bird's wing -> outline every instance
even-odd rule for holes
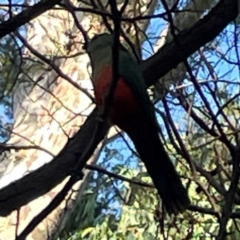
[[[131,87],[137,99],[142,106],[144,112],[150,117],[153,122],[154,120],[154,124],[157,124],[156,121],[154,109],[153,105],[150,99],[146,90],[146,85],[140,68],[138,64],[133,59],[129,52],[126,50],[121,49],[119,52],[119,75],[124,78],[124,79]]]

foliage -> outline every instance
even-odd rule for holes
[[[230,24],[217,38],[203,46],[160,80],[162,91],[159,99],[159,90],[156,84],[153,88],[151,99],[155,102],[156,114],[161,128],[160,135],[169,154],[174,163],[191,198],[191,204],[187,211],[177,216],[168,216],[154,187],[129,138],[117,129],[111,137],[104,140],[100,155],[94,163],[95,170],[85,179],[88,183],[76,204],[73,212],[62,229],[59,239],[66,240],[124,239],[129,240],[140,239],[214,239],[218,236],[218,240],[225,239],[225,228],[229,234],[226,239],[239,239],[240,225],[239,205],[240,201],[239,179],[240,175],[239,166],[239,124],[240,72],[239,41],[240,30],[237,22]],[[65,19],[61,17],[55,21],[49,21],[47,14],[34,23],[40,30],[28,27],[28,42],[24,42],[17,32],[2,38],[0,44],[0,108],[5,115],[0,118],[0,136],[3,141],[11,135],[12,114],[15,121],[22,126],[25,138],[32,144],[46,149],[56,155],[62,150],[54,148],[59,145],[63,147],[78,129],[85,116],[84,110],[89,106],[79,107],[83,92],[88,91],[80,80],[87,78],[87,58],[84,59],[85,66],[76,56],[84,55],[82,48],[83,37],[79,40],[75,35],[73,20],[69,16]],[[149,3],[137,1],[133,5],[130,1],[124,13],[123,30],[133,41],[132,46],[128,46],[136,56],[142,55],[146,58],[157,52],[166,43],[174,40],[177,44],[178,37],[170,34],[187,30],[205,14],[209,14],[209,9],[217,1],[201,1],[201,11],[191,5],[192,1],[165,1]],[[86,14],[87,18],[91,24],[81,23],[78,30],[86,37],[80,26],[84,25],[90,36],[92,27],[97,31],[114,25],[108,18],[112,9],[107,5],[106,10],[109,14],[96,10],[92,1],[81,10],[60,4],[61,10],[57,9],[58,13],[64,10],[76,18],[73,12],[81,13],[91,7],[91,13],[98,16]],[[32,162],[26,160],[26,166],[35,163],[30,157],[41,156],[40,160],[48,161],[42,153],[31,152],[25,153],[20,143],[11,136],[10,141],[16,148],[15,152],[17,161],[30,158]],[[21,101],[14,98],[21,90],[27,92]],[[25,120],[20,105],[30,109]],[[81,121],[70,122],[81,115]],[[90,139],[93,133],[89,131],[86,141]],[[86,20],[80,13],[79,22]],[[48,21],[49,28],[41,27]],[[57,35],[49,35],[48,29]],[[18,86],[22,83],[26,83],[22,89]],[[63,19],[63,25],[57,23]],[[71,101],[77,95],[79,99]],[[169,12],[175,19],[170,19]],[[166,38],[162,41],[164,31]],[[170,9],[164,8],[167,3]],[[27,103],[28,98],[34,101]],[[61,71],[59,66],[67,72]],[[77,66],[81,73],[77,72]]]
[[[5,139],[9,137],[11,128],[12,120],[12,98],[13,90],[18,78],[20,73],[20,69],[22,58],[21,59],[22,49],[16,41],[15,37],[11,35],[4,37],[0,42],[0,70],[1,74],[0,79],[0,103],[2,110],[1,110],[3,114],[0,119],[0,135],[2,140],[7,140]]]
[[[230,186],[233,167],[232,163],[233,157],[229,149],[229,144],[237,145],[239,140],[239,83],[237,79],[238,71],[237,58],[238,50],[229,51],[234,45],[227,48],[219,41],[215,48],[207,46],[198,53],[193,61],[193,80],[187,74],[181,82],[175,85],[165,98],[163,103],[156,104],[157,111],[167,148],[173,159],[177,159],[177,168],[189,190],[193,207],[190,210],[177,217],[169,217],[163,213],[156,192],[151,189],[125,183],[118,180],[112,180],[105,176],[100,176],[93,180],[99,182],[92,191],[100,191],[102,196],[92,201],[98,215],[95,220],[101,219],[101,221],[91,223],[89,227],[80,227],[76,239],[159,239],[163,236],[167,239],[214,239],[219,231],[219,221],[220,213],[226,201],[224,197]],[[109,169],[113,172],[122,176],[150,182],[149,177],[142,178],[131,166],[138,165],[138,159],[134,158],[135,163],[122,159],[119,164],[116,156],[122,155],[126,157],[125,143],[118,140],[106,147],[111,163],[107,157],[103,158],[101,166]],[[228,222],[227,230],[231,233],[228,239],[236,239],[239,235],[238,220],[234,218]],[[221,36],[232,43],[232,27],[224,32],[229,36]],[[238,199],[233,205],[234,211],[238,212]],[[216,52],[225,52],[225,59],[219,56]],[[78,222],[91,218],[90,214]],[[194,169],[189,171],[191,164]],[[228,64],[231,57],[232,64]],[[180,136],[180,143],[177,136]],[[121,165],[124,160],[124,167]],[[102,211],[99,213],[99,206]],[[110,165],[115,167],[109,168]]]

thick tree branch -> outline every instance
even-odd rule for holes
[[[59,183],[64,180],[67,176],[75,174],[79,170],[79,175],[85,164],[85,160],[87,161],[90,157],[98,144],[104,136],[109,128],[109,126],[98,121],[98,114],[96,108],[85,122],[83,126],[74,137],[69,139],[66,145],[54,160],[24,177],[19,181],[14,182],[3,188],[0,192],[0,215],[4,216],[8,214],[13,210],[28,203],[30,201],[46,193]],[[79,163],[78,161],[83,153],[85,154],[84,163]],[[94,132],[98,123],[102,126],[97,128],[98,132]],[[81,169],[76,169],[77,163]],[[93,141],[92,139],[93,133],[95,137]],[[92,147],[88,145],[91,143]],[[86,149],[89,151],[86,153]]]
[[[42,1],[28,8],[17,15],[4,22],[0,24],[0,38],[5,36],[10,33],[16,30],[16,29],[29,22],[49,9],[50,9],[55,5],[62,1],[60,0],[42,0]]]
[[[164,45],[157,53],[143,62],[142,67],[144,72],[144,76],[147,82],[147,85],[153,85],[157,80],[163,76],[168,72],[186,59],[192,54],[196,51],[202,46],[211,41],[232,21],[237,17],[238,13],[238,0],[221,0],[210,12],[207,16],[200,20],[192,27],[186,30],[184,30],[177,35],[179,43],[181,44],[181,49],[179,48],[179,44],[173,41],[168,44]]]
[[[45,165],[39,169],[16,181],[3,188],[0,192],[0,216],[6,216],[12,211],[24,205],[47,192],[59,183],[67,176],[71,174],[77,161],[86,148],[87,148],[93,134],[92,133],[97,123],[98,124],[96,108],[73,138],[71,138],[63,149],[53,161]],[[142,64],[143,73],[147,82],[148,86],[154,83],[165,74],[182,61],[187,58],[205,44],[213,39],[232,21],[238,16],[237,0],[222,0],[217,5],[208,15],[197,23],[191,28],[180,33],[178,37],[181,44],[181,51],[179,48],[174,42],[167,44],[157,53]],[[108,125],[104,125],[99,130],[90,148],[88,153],[81,166],[85,164],[100,141],[102,140],[108,129]],[[54,3],[59,1],[50,1]]]

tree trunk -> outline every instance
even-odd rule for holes
[[[50,10],[28,24],[26,41],[18,32],[17,35],[25,46],[22,67],[13,94],[14,124],[8,144],[16,148],[2,153],[2,166],[0,186],[1,188],[35,170],[52,160],[53,156],[56,156],[84,122],[86,117],[93,108],[92,100],[80,88],[84,88],[89,94],[93,94],[87,65],[89,61],[86,54],[77,54],[82,51],[80,42],[84,41],[76,26],[70,13],[64,10]],[[89,171],[85,171],[83,180],[77,182],[61,204],[28,235],[26,239],[56,239],[72,215],[82,194],[87,186]],[[0,218],[1,234],[1,240],[12,240],[23,231],[37,214],[45,208],[61,190],[67,181],[66,178],[64,181],[44,195],[34,200],[17,211],[13,211],[9,216]],[[90,27],[91,15],[77,12],[78,19],[86,31]],[[92,19],[95,29],[89,32],[90,36],[102,30],[98,29],[99,19]],[[91,163],[96,162],[99,156],[96,148],[96,154],[88,161]],[[152,1],[149,13],[154,11],[156,2]],[[144,24],[138,24],[145,30],[149,21],[145,21]],[[133,9],[129,4],[127,14]],[[144,11],[146,2],[139,9]],[[125,26],[131,28],[132,36],[134,30],[133,26]],[[117,134],[113,130],[110,135]]]

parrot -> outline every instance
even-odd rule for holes
[[[140,66],[128,50],[119,41],[118,52],[118,77],[113,94],[112,102],[107,103],[108,97],[113,81],[113,58],[114,34],[104,33],[95,35],[87,44],[86,49],[89,56],[92,69],[91,78],[97,107],[102,114],[108,105],[106,119],[110,125],[116,125],[128,135],[132,141],[140,157],[144,164],[149,175],[163,202],[164,207],[169,214],[179,214],[186,210],[190,202],[187,191],[183,185],[180,178],[161,141],[159,135],[159,127],[155,113],[154,107],[148,94],[144,78]]]

